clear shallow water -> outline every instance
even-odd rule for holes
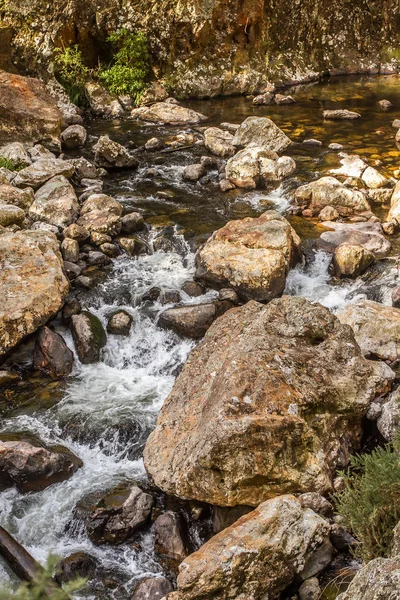
[[[155,285],[165,290],[180,290],[184,281],[192,277],[194,270],[194,249],[228,219],[257,215],[272,206],[283,213],[289,205],[291,181],[273,191],[239,191],[223,194],[219,190],[214,171],[208,184],[189,184],[182,180],[183,167],[206,153],[203,147],[165,154],[150,154],[143,158],[137,172],[115,174],[105,181],[105,189],[127,206],[141,211],[152,228],[146,239],[151,252],[136,259],[125,256],[115,259],[111,274],[90,293],[82,295],[83,304],[106,324],[108,315],[119,307],[132,314],[134,324],[128,338],[109,335],[100,364],[85,366],[76,361],[73,375],[62,389],[46,389],[48,400],[15,411],[0,424],[3,431],[31,431],[47,441],[64,444],[83,460],[84,466],[69,480],[38,493],[22,496],[12,489],[0,494],[0,522],[43,564],[49,552],[64,557],[81,549],[100,559],[103,570],[117,577],[119,584],[116,590],[97,589],[88,596],[94,600],[128,599],[136,579],[161,570],[152,553],[152,533],[140,536],[137,545],[127,544],[118,547],[94,546],[73,517],[75,505],[88,493],[110,489],[121,482],[145,480],[145,474],[141,457],[143,444],[155,422],[158,411],[173,385],[177,373],[194,344],[158,327],[157,316],[166,306],[141,302],[142,295]],[[379,99],[388,98],[400,109],[400,92],[397,78],[348,78],[289,90],[298,100],[294,106],[254,108],[249,99],[235,98],[189,103],[210,116],[209,124],[217,125],[222,121],[240,122],[251,114],[271,116],[294,139],[317,138],[324,142],[321,148],[298,146],[292,151],[299,165],[299,177],[307,179],[339,163],[336,154],[327,151],[327,145],[333,141],[343,143],[347,149],[371,157],[375,154],[383,161],[383,169],[389,172],[399,165],[391,121],[400,115],[397,109],[385,113],[375,105]],[[351,301],[363,296],[390,304],[390,291],[397,281],[397,267],[391,261],[379,263],[366,277],[355,282],[337,282],[330,276],[330,256],[320,251],[290,272],[285,292],[305,296],[336,311]],[[139,146],[155,134],[168,139],[186,129],[176,128],[139,127],[130,123],[95,123],[90,126],[92,141],[101,133],[109,133],[112,138]],[[355,123],[326,123],[321,119],[322,109],[343,107],[358,110],[364,117]],[[301,219],[292,219],[303,239],[317,237],[319,229]],[[198,302],[216,295],[210,292],[204,297],[193,299],[182,293],[183,303]],[[154,251],[154,245],[159,237],[164,237],[165,251]],[[0,581],[9,579],[9,574],[0,562]],[[58,324],[69,345],[73,349],[71,335]],[[26,365],[30,362],[28,350],[21,360]],[[386,131],[381,136],[373,133],[379,128]]]

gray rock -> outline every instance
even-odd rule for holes
[[[107,329],[108,333],[125,336],[129,335],[133,321],[133,317],[127,312],[123,310],[119,310],[111,315],[108,320]]]
[[[400,556],[388,559],[378,558],[371,561],[358,572],[350,584],[346,592],[339,595],[336,600],[399,600],[400,596]]]
[[[92,148],[95,152],[95,163],[97,167],[101,167],[107,169],[116,169],[135,168],[138,166],[138,162],[136,158],[130,154],[126,148],[120,144],[111,140],[108,136],[104,135],[99,138],[97,144]]]
[[[122,233],[131,234],[143,230],[145,226],[143,217],[140,213],[136,212],[132,212],[123,216],[121,219],[122,227]]]
[[[207,120],[207,117],[193,110],[179,106],[179,105],[166,102],[158,102],[152,105],[133,109],[131,113],[131,117],[144,121],[177,125],[188,124],[196,124],[201,122]]]
[[[0,226],[7,227],[14,225],[21,226],[25,219],[25,212],[20,208],[16,206],[8,204],[0,203]]]
[[[327,110],[323,112],[323,118],[327,120],[352,120],[360,118],[361,116],[360,114],[346,109],[341,109],[337,110]]]
[[[64,261],[66,261],[74,263],[78,262],[79,258],[79,245],[77,241],[69,238],[65,238],[61,244],[61,250]]]
[[[400,390],[398,387],[391,395],[389,401],[382,405],[382,411],[380,416],[377,421],[377,426],[379,431],[386,441],[393,441],[400,428]]]
[[[169,570],[176,572],[179,565],[189,553],[189,550],[183,539],[182,524],[181,520],[178,514],[171,511],[167,511],[158,517],[154,523],[154,549],[156,553]]]
[[[333,518],[333,505],[325,498],[320,494],[316,492],[307,492],[299,496],[299,499],[303,508],[309,508],[318,514],[326,518]]]
[[[321,594],[321,589],[317,578],[313,577],[303,582],[299,589],[298,593],[299,593],[300,600],[320,600]]]
[[[3,204],[13,205],[18,207],[25,211],[29,209],[32,204],[34,200],[34,193],[32,188],[19,189],[7,183],[8,184],[0,184],[0,203]]]
[[[24,188],[29,187],[36,189],[54,177],[61,175],[69,179],[74,173],[74,165],[69,161],[50,158],[41,158],[28,167],[25,168],[18,172],[13,182],[15,186]]]
[[[61,142],[63,147],[67,149],[72,149],[79,148],[85,145],[87,138],[87,134],[86,130],[82,125],[78,124],[74,124],[66,128],[61,134]]]
[[[232,146],[233,135],[228,132],[215,127],[211,127],[204,130],[205,146],[212,154],[225,158],[235,155],[235,149],[233,145]]]
[[[384,237],[381,225],[378,223],[352,223],[326,222],[322,224],[332,231],[327,231],[323,232],[317,242],[317,247],[328,252],[334,252],[335,248],[343,244],[354,244],[362,246],[378,257],[387,255],[391,248],[391,243]]]
[[[99,319],[94,315],[87,311],[84,311],[71,317],[71,329],[73,338],[80,361],[84,364],[94,363],[99,361],[101,349],[106,345],[107,339],[104,329]]]
[[[78,199],[72,186],[63,175],[58,175],[48,181],[36,191],[34,201],[29,210],[29,216],[34,220],[39,220],[61,228],[65,228],[72,224],[78,215],[79,209]]]
[[[23,168],[30,165],[32,162],[31,158],[25,148],[20,142],[14,142],[3,146],[0,149],[0,157],[7,159],[11,162],[14,168],[17,169]]]
[[[203,164],[199,163],[197,164],[192,164],[185,167],[183,173],[183,178],[188,181],[192,181],[195,182],[202,178],[205,174],[206,172],[204,167]]]
[[[315,552],[307,559],[305,563],[304,568],[299,575],[303,580],[307,580],[323,571],[331,562],[332,560],[334,550],[332,544],[326,539]]]
[[[201,284],[197,282],[188,280],[190,281],[185,281],[182,286],[182,290],[187,294],[192,297],[197,297],[201,296],[206,293],[205,292],[205,287]]]
[[[261,147],[268,150],[279,153],[285,150],[291,144],[291,140],[287,137],[285,133],[276,126],[274,122],[267,118],[263,117],[256,117],[252,116],[247,118],[240,126],[235,133],[232,144],[240,148],[250,146]]]
[[[216,318],[234,306],[230,302],[224,301],[216,301],[216,302],[197,305],[192,305],[172,308],[168,309],[161,314],[159,320],[159,325],[172,330],[181,335],[196,339],[202,338]]]

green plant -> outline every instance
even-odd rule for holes
[[[100,69],[98,76],[105,84],[111,93],[118,95],[131,95],[137,104],[145,88],[150,74],[150,62],[146,36],[141,32],[133,33],[123,29],[109,36],[108,41],[114,45],[118,50],[114,53],[112,64],[105,68]]]
[[[15,592],[3,587],[0,588],[0,600],[69,600],[71,594],[83,589],[87,580],[80,579],[68,584],[61,588],[54,584],[54,580],[52,578],[52,574],[58,560],[54,557],[49,557],[46,567],[37,577],[33,583],[22,583]]]
[[[81,50],[77,44],[63,49],[57,49],[55,53],[55,73],[57,78],[66,90],[70,98],[73,103],[82,106],[87,106],[87,100],[85,90],[85,83],[90,73],[90,69],[84,64]]]
[[[5,168],[11,171],[15,171],[16,169],[13,164],[12,161],[7,158],[0,156],[0,168]]]
[[[381,448],[377,448],[370,454],[354,456],[351,460],[349,470],[341,473],[345,483],[345,489],[335,495],[336,508],[343,519],[343,524],[352,531],[360,543],[356,553],[367,561],[379,556],[389,556],[393,539],[393,529],[400,519],[400,436],[393,443]]]

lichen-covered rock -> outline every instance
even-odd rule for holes
[[[261,600],[265,598],[275,599],[293,581],[329,534],[330,527],[328,522],[309,509],[303,509],[296,497],[287,495],[279,497],[262,503],[253,511],[242,517],[230,527],[215,536],[181,563],[177,583],[178,587],[177,600],[202,600],[207,597],[217,600]]]
[[[209,127],[204,132],[204,138],[205,146],[211,153],[221,157],[226,158],[231,156],[235,153],[235,149],[233,145],[232,146],[233,135],[227,131],[214,127]]]
[[[33,221],[42,221],[54,225],[63,229],[72,224],[78,215],[79,211],[79,203],[73,187],[63,175],[58,175],[48,181],[36,191],[34,201],[29,210],[29,215]]]
[[[293,158],[285,156],[279,158],[275,152],[272,152],[262,147],[251,146],[240,151],[228,160],[226,167],[226,178],[240,188],[248,188],[265,187],[269,184],[275,183],[293,174],[296,169],[296,164]]]
[[[400,556],[390,558],[377,558],[371,561],[363,567],[356,575],[348,587],[347,591],[338,596],[336,600],[399,600],[400,596]]]
[[[69,286],[62,269],[63,263],[59,250],[59,244],[55,236],[43,231],[23,231],[15,233],[6,233],[0,236],[0,355],[12,348],[27,335],[33,333],[59,311],[68,292]]]
[[[20,169],[30,165],[32,161],[27,151],[23,145],[19,142],[14,142],[4,146],[0,148],[0,157],[4,158],[11,162],[12,166],[16,169]]]
[[[400,359],[400,309],[378,303],[368,300],[361,300],[349,304],[337,315],[341,322],[350,325],[355,333],[355,337],[365,355],[370,355],[384,360],[395,361]]]
[[[122,227],[121,218],[123,207],[120,203],[113,198],[104,194],[93,194],[85,201],[81,208],[80,217],[77,224],[92,233],[95,232],[113,236],[119,233]]]
[[[260,147],[270,151],[279,153],[284,151],[292,142],[280,128],[271,120],[265,117],[259,117],[251,116],[244,121],[237,130],[232,141],[233,145],[240,148],[251,146]]]
[[[46,90],[44,85],[40,80],[0,71],[0,89],[1,107],[0,144],[16,141],[39,142],[56,149],[59,148],[59,138],[61,126],[61,115],[54,100]]]
[[[213,234],[196,256],[196,278],[208,285],[219,288],[230,287],[237,291],[244,299],[255,299],[261,301],[267,301],[281,294],[285,286],[286,276],[290,268],[294,266],[301,256],[300,247],[300,239],[285,218],[275,211],[267,211],[257,218],[246,218],[242,220],[228,222],[228,224]]]
[[[156,427],[147,441],[144,456],[146,468],[158,486],[166,492],[187,499],[195,499],[222,506],[257,505],[264,500],[285,493],[314,491],[324,493],[332,488],[332,480],[336,469],[347,464],[350,453],[357,448],[361,434],[361,420],[373,399],[390,385],[395,373],[384,363],[365,360],[350,328],[342,325],[329,310],[299,297],[284,296],[265,305],[253,302],[231,310],[217,320],[207,332],[202,343],[193,350],[161,410]]]
[[[327,120],[352,120],[360,118],[361,116],[360,114],[346,109],[340,109],[336,110],[325,110],[323,113],[323,118]]]
[[[26,211],[29,209],[34,200],[34,193],[32,188],[19,189],[11,185],[7,184],[2,184],[0,187],[0,204],[7,204],[16,206]]]
[[[368,250],[363,246],[355,244],[342,244],[335,249],[334,256],[334,264],[338,275],[343,276],[356,277],[365,271],[375,260],[373,253]]]
[[[0,226],[7,227],[12,225],[16,225],[20,226],[23,224],[25,217],[25,212],[20,208],[16,206],[8,204],[1,203],[0,204]]]
[[[360,245],[378,257],[382,257],[388,254],[391,249],[391,244],[385,237],[380,223],[365,222],[357,223],[324,222],[322,223],[329,231],[323,232],[317,242],[317,247],[328,252],[334,252],[335,248],[343,244]]]
[[[116,169],[135,168],[138,166],[138,162],[136,158],[130,154],[126,148],[120,144],[110,139],[107,135],[103,135],[99,139],[97,143],[93,148],[95,152],[95,162],[96,166],[108,169]]]
[[[72,315],[71,320],[71,328],[73,338],[80,361],[84,364],[94,363],[99,361],[101,349],[105,346],[107,339],[106,334],[100,320],[94,315],[88,311],[83,311],[78,314]]]
[[[74,167],[71,162],[52,158],[41,158],[28,167],[18,172],[13,182],[15,186],[24,188],[29,187],[36,189],[52,178],[61,175],[69,179],[74,174]]]
[[[363,212],[371,209],[364,195],[360,191],[347,188],[335,178],[330,177],[323,177],[317,180],[301,186],[297,188],[294,194],[294,200],[297,205],[320,210],[327,206],[348,208],[355,212]]]
[[[67,149],[73,149],[81,147],[85,145],[87,137],[87,133],[85,128],[79,124],[74,124],[76,125],[71,125],[64,130],[61,135],[61,142],[63,147]]]
[[[145,106],[133,109],[131,115],[133,118],[145,121],[175,125],[192,124],[200,123],[207,120],[206,116],[191,109],[186,108],[179,105],[166,102],[159,102],[149,106]]]

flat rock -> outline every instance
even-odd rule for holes
[[[207,120],[206,116],[193,110],[183,107],[179,105],[166,102],[158,102],[149,106],[145,106],[133,109],[131,115],[133,118],[145,121],[175,125],[188,124],[196,124]]]
[[[267,301],[283,292],[288,271],[297,263],[301,255],[300,247],[301,243],[299,238],[286,219],[275,211],[267,211],[257,218],[246,218],[242,220],[230,221],[225,227],[216,231],[196,255],[196,278],[206,285],[219,288],[226,287],[232,288],[243,298],[247,300],[252,298],[261,301]]]
[[[2,300],[0,307],[0,355],[12,348],[27,335],[33,333],[59,311],[68,292],[69,287],[68,282],[63,272],[63,263],[59,250],[59,244],[55,236],[45,231],[23,231],[15,233],[6,233],[0,236],[0,296]]]
[[[361,116],[359,113],[347,110],[348,109],[340,109],[338,110],[325,110],[323,113],[323,118],[327,120],[352,120],[360,118]]]
[[[326,206],[337,207],[343,207],[355,212],[362,212],[370,210],[370,206],[366,198],[362,192],[348,188],[335,178],[328,176],[298,187],[294,193],[294,200],[297,205],[304,207],[309,207],[316,210],[320,210]]]
[[[71,162],[53,158],[41,158],[28,167],[18,172],[13,182],[15,186],[24,188],[29,187],[36,189],[43,185],[47,181],[56,176],[62,175],[67,178],[70,178],[74,172],[74,166]]]
[[[61,228],[63,229],[72,224],[78,215],[79,211],[79,203],[73,187],[63,175],[58,175],[48,181],[36,191],[34,201],[29,210],[29,215],[33,221],[39,220]]]
[[[233,139],[232,144],[240,148],[251,146],[263,147],[268,150],[279,153],[283,152],[292,142],[285,133],[271,120],[265,117],[257,117],[253,116],[247,118],[236,131]]]
[[[317,242],[317,247],[328,252],[334,252],[335,248],[342,244],[354,244],[362,246],[378,257],[387,255],[391,248],[390,242],[384,237],[381,225],[378,223],[353,223],[323,222],[322,225],[331,230],[323,232]]]
[[[368,167],[367,163],[363,160],[357,155],[353,155],[341,154],[342,157],[340,161],[342,167],[335,169],[331,169],[329,173],[336,176],[339,176],[355,178],[360,178],[364,172]]]
[[[254,302],[230,310],[214,322],[199,345],[192,351],[159,415],[156,427],[148,439],[144,454],[145,466],[157,486],[167,493],[186,499],[194,499],[221,506],[257,505],[262,501],[283,493],[316,491],[323,494],[332,489],[336,468],[345,468],[350,453],[357,449],[362,434],[361,421],[373,399],[389,386],[395,374],[385,363],[365,360],[350,327],[344,325],[327,309],[300,297],[284,296],[265,305]]]

